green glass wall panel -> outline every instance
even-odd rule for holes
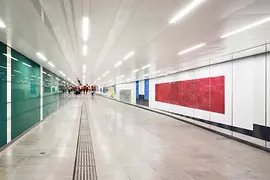
[[[25,131],[37,123],[40,119],[40,66],[36,63],[14,50],[12,50],[11,53],[12,57],[18,59],[16,60],[12,59],[11,64],[11,75],[12,73],[11,82],[11,102],[12,100],[11,107],[11,136],[13,140],[15,138]]]
[[[7,65],[6,56],[3,55],[6,54],[6,49],[7,49],[6,45],[0,42],[0,147],[6,144],[7,134],[7,83],[6,79],[7,75]]]
[[[67,91],[66,93],[65,88],[68,84],[64,79],[45,68],[43,68],[43,114],[43,118],[47,117],[49,115],[55,111],[59,108],[67,103],[71,98],[71,96],[68,96]]]

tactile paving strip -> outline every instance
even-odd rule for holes
[[[91,135],[87,113],[84,106],[82,108],[80,124],[80,128],[78,138],[77,148],[75,164],[74,172],[73,176],[73,180],[97,180],[97,175],[93,149]]]

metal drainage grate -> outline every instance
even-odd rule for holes
[[[73,180],[97,180],[97,177],[96,168],[93,149],[91,135],[87,113],[84,106],[82,107],[80,125],[78,138],[77,149],[76,155],[74,172],[73,176]]]

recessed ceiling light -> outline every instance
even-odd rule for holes
[[[131,52],[129,52],[124,58],[124,60],[126,60],[133,56],[135,52],[133,51]]]
[[[206,45],[205,43],[201,43],[201,44],[196,45],[192,47],[182,51],[177,54],[180,55],[181,55],[192,51],[200,48]]]
[[[55,67],[55,65],[53,63],[49,62],[48,63],[51,67]]]
[[[122,61],[118,61],[115,65],[114,67],[117,67],[121,65],[122,63]]]
[[[189,13],[200,4],[204,1],[206,0],[194,0],[188,5],[180,12],[168,22],[171,24],[175,23],[181,19]]]
[[[63,76],[66,77],[66,74],[61,71],[58,72]]]
[[[42,53],[38,52],[36,54],[41,60],[46,61],[47,61],[47,59]]]
[[[82,67],[83,74],[84,73],[86,73],[86,67],[85,63]]]
[[[87,45],[83,45],[83,56],[87,56],[88,50],[88,46]]]
[[[5,29],[3,28],[7,28],[6,27],[5,23],[1,20],[0,21],[0,28]]]
[[[149,64],[144,66],[140,69],[145,69],[151,66],[151,64]]]
[[[136,69],[131,72],[135,73],[138,72],[140,69]]]
[[[89,18],[88,17],[84,17],[82,21],[83,25],[82,23],[82,32],[83,40],[86,41],[88,40],[89,36]]]
[[[270,17],[267,17],[267,18],[257,21],[251,24],[240,28],[229,33],[227,33],[221,36],[220,38],[225,38],[239,33],[250,29],[255,27],[261,25],[270,21]]]

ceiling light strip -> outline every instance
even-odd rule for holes
[[[180,12],[174,17],[168,22],[171,24],[175,23],[181,19],[189,13],[205,0],[194,0],[188,5]]]
[[[221,36],[220,38],[225,38],[239,33],[253,28],[257,26],[259,26],[266,23],[270,21],[270,17],[267,17],[267,18],[257,21],[251,24],[240,28],[236,30],[229,33],[227,33]]]
[[[193,51],[202,47],[206,45],[205,43],[201,43],[185,50],[179,52],[178,55],[186,54],[187,53]]]

